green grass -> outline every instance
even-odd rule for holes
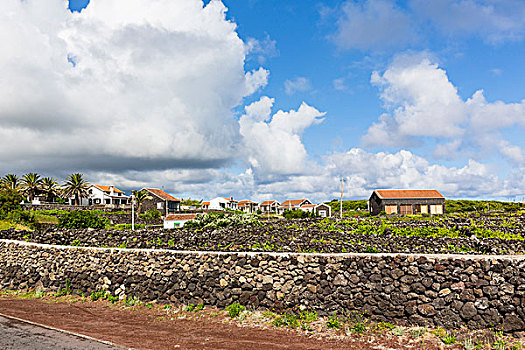
[[[21,224],[15,223],[8,221],[4,220],[0,220],[0,230],[6,230],[11,228],[15,228],[17,230],[24,230],[33,231],[30,228]]]

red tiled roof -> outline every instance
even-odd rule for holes
[[[301,206],[302,207],[308,207],[308,208],[312,207],[316,207],[316,205],[314,204],[306,204]]]
[[[374,191],[380,198],[385,199],[396,199],[417,198],[444,198],[444,196],[436,190],[415,190],[405,189],[403,190],[376,190]]]
[[[168,194],[162,190],[161,189],[149,188],[145,188],[143,189],[149,192],[161,199],[166,200],[180,202],[180,200]]]
[[[233,200],[235,199],[223,197],[224,199],[230,202],[239,202],[235,200]]]
[[[196,216],[196,214],[170,214],[165,217],[164,221],[168,221],[185,220],[191,220],[195,218]]]
[[[206,202],[202,202],[202,206],[209,206],[210,204],[210,202],[208,201]]]
[[[96,187],[101,190],[105,192],[109,192],[111,191],[110,188],[111,186],[98,185],[94,185],[92,186]],[[124,193],[124,192],[113,186],[114,192],[119,193]]]
[[[307,201],[307,199],[296,199],[292,200],[287,200],[281,204],[281,207],[288,206],[295,206],[299,205],[305,201]]]
[[[238,202],[239,205],[252,204],[257,204],[259,203],[248,200],[242,200]]]
[[[261,206],[266,206],[271,205],[275,203],[279,204],[278,203],[276,200],[266,200],[268,201],[263,201],[261,204]]]

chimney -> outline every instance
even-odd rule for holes
[[[114,193],[114,186],[109,186],[110,190],[110,194],[113,195]]]

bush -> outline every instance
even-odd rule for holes
[[[145,220],[149,220],[160,219],[162,215],[161,212],[155,209],[149,209],[143,214],[139,214],[139,217]]]
[[[235,302],[232,304],[225,308],[228,311],[230,318],[235,318],[240,315],[240,313],[244,311],[245,309],[245,307],[237,302]]]
[[[58,227],[63,228],[73,229],[92,228],[105,228],[109,221],[106,217],[99,217],[93,213],[88,211],[73,211],[59,218],[59,222]]]
[[[301,210],[286,210],[283,212],[283,216],[287,219],[299,219],[315,217],[317,216],[312,212],[311,213]]]
[[[192,229],[192,228],[213,227],[215,228],[220,227],[238,226],[240,225],[245,226],[249,225],[256,226],[261,226],[257,216],[249,214],[241,214],[227,215],[224,213],[209,213],[202,215],[197,215],[194,219],[189,221],[185,223],[184,227]]]
[[[23,197],[16,191],[8,188],[2,188],[0,191],[0,217],[5,217],[11,212],[19,210],[22,210],[20,203],[23,201]]]

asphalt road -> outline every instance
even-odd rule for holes
[[[70,350],[77,349],[96,350],[123,349],[109,345],[62,332],[41,327],[28,323],[13,319],[0,316],[0,350],[22,350],[26,349],[37,350]]]

